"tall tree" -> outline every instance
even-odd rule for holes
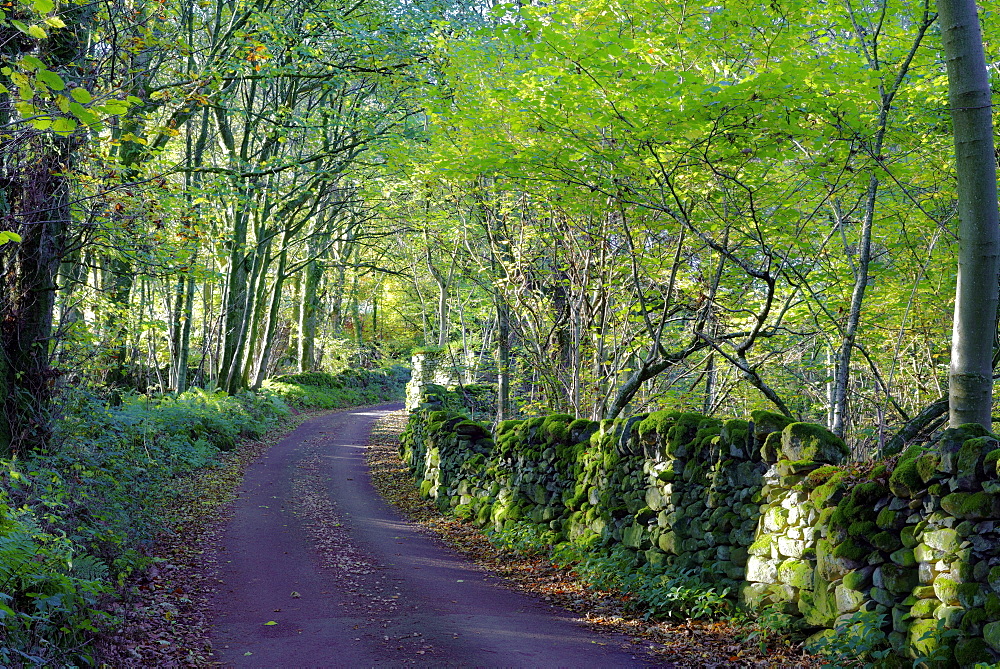
[[[959,240],[958,270],[949,380],[949,423],[953,426],[970,423],[991,427],[993,348],[995,339],[1000,259],[1000,218],[998,214],[995,154],[993,140],[991,93],[975,0],[938,0],[938,10],[948,74],[949,98],[954,138],[958,182]]]

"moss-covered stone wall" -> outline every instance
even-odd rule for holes
[[[945,664],[968,666],[1000,659],[1000,481],[997,476],[1000,442],[977,425],[946,431],[934,448],[913,447],[893,461],[867,467],[844,464],[848,451],[843,442],[820,426],[796,422],[769,412],[753,412],[749,420],[720,420],[695,414],[664,411],[620,420],[595,422],[557,415],[501,423],[494,436],[485,425],[467,419],[439,388],[412,411],[401,449],[424,495],[436,500],[439,507],[496,529],[522,519],[544,525],[560,538],[597,547],[619,543],[635,551],[638,560],[656,564],[703,568],[707,577],[732,590],[750,608],[774,607],[793,615],[822,634],[861,610],[884,614],[884,632],[900,656],[919,657],[936,651]]]

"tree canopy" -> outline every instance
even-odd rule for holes
[[[169,5],[136,1],[96,5],[20,0],[0,14],[0,253],[4,270],[0,372],[8,429],[0,437],[7,451],[47,446],[52,397],[69,384],[91,384],[112,400],[123,392],[181,392],[191,384],[240,392],[279,372],[327,369],[405,357],[417,346],[439,346],[474,379],[496,382],[501,417],[555,410],[597,420],[670,406],[720,413],[762,408],[826,424],[863,453],[894,448],[939,426],[948,385],[960,226],[972,218],[958,184],[973,178],[955,166],[949,95],[949,62],[941,38],[951,33],[930,1],[888,0],[872,3],[733,0],[677,3],[647,0],[496,4],[380,0],[210,1]],[[987,299],[977,327],[981,386],[992,387],[996,309]],[[980,13],[986,60],[995,62],[996,15]],[[997,86],[994,67],[980,72],[980,102]],[[996,267],[976,270],[996,288]]]

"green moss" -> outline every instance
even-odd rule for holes
[[[873,521],[856,521],[849,524],[847,531],[850,536],[867,539],[878,533],[877,532],[877,527]]]
[[[990,593],[986,598],[984,608],[987,618],[991,621],[1000,620],[1000,596],[994,593]]]
[[[551,446],[559,446],[566,445],[570,439],[570,434],[569,425],[574,421],[573,417],[567,414],[555,414],[545,417],[540,427],[540,434],[545,442]]]
[[[842,583],[845,588],[856,591],[861,591],[867,588],[871,583],[871,576],[870,571],[860,570],[855,570],[844,575]]]
[[[842,471],[840,467],[833,465],[824,465],[815,469],[809,473],[800,485],[799,488],[805,492],[811,492],[821,485],[829,481],[834,476]]]
[[[851,491],[851,497],[855,506],[860,507],[872,508],[876,502],[883,498],[888,496],[888,491],[885,486],[877,481],[868,481],[855,486]]]
[[[496,434],[498,438],[502,435],[505,435],[514,431],[524,422],[520,420],[504,420],[499,423],[496,430]]]
[[[937,440],[936,447],[943,452],[957,452],[966,441],[980,437],[990,436],[991,433],[983,426],[975,423],[967,423],[954,428],[949,428],[943,431]]]
[[[828,478],[826,482],[816,487],[810,494],[810,500],[816,507],[821,509],[829,505],[837,504],[843,497],[846,491],[846,487],[843,482],[843,473],[838,471]]]
[[[917,468],[917,459],[913,459],[905,460],[901,459],[890,477],[889,484],[890,489],[896,496],[907,498],[912,497],[914,493],[923,487],[923,482],[918,473]]]
[[[969,493],[961,492],[956,492],[945,496],[941,500],[942,509],[948,513],[959,519],[978,520],[993,517],[996,513],[998,506],[997,501],[994,496],[984,492]]]
[[[969,631],[975,626],[982,624],[988,620],[986,612],[983,608],[975,608],[967,611],[966,612],[962,619],[961,628],[964,631]]]
[[[476,510],[476,522],[481,526],[486,524],[490,521],[493,508],[492,504],[484,503]]]
[[[793,461],[810,460],[834,464],[839,463],[849,456],[850,452],[843,440],[832,433],[824,427],[813,423],[796,422],[789,424],[782,429],[781,451],[785,458]]]
[[[945,604],[954,605],[959,603],[958,596],[958,584],[952,579],[940,574],[934,581],[933,585],[936,597]]]
[[[836,545],[833,550],[833,557],[845,558],[859,562],[865,561],[870,551],[866,548],[858,544],[853,539],[849,538],[848,539]]]
[[[998,471],[997,464],[1000,460],[1000,448],[991,451],[984,457],[984,468],[988,476],[992,476],[1000,474]]]
[[[780,414],[764,410],[755,410],[751,412],[751,417],[754,423],[755,435],[761,436],[764,434],[777,431],[779,432],[795,420]]]
[[[898,533],[882,531],[870,536],[869,540],[872,545],[881,551],[887,553],[891,553],[903,547]]]
[[[680,414],[674,411],[657,411],[651,413],[637,425],[637,429],[640,439],[646,440],[654,438],[654,435],[661,435],[665,437],[669,431],[675,424]]]
[[[887,492],[882,485],[871,481],[854,486],[837,505],[836,509],[830,518],[830,525],[833,529],[844,530],[855,536],[872,535],[876,533],[876,526],[873,520],[875,502]],[[860,523],[869,523],[865,526],[857,525]]]
[[[973,582],[959,583],[957,588],[959,605],[967,609],[985,605],[985,596],[980,584]]]
[[[905,568],[915,566],[917,562],[915,554],[913,549],[904,547],[892,552],[889,557],[892,562],[897,565]]]
[[[749,425],[748,421],[737,419],[732,419],[724,422],[720,433],[724,443],[738,447],[743,447],[746,443],[749,429]]]
[[[578,441],[589,440],[590,435],[594,433],[599,427],[599,423],[581,418],[573,421],[569,424],[568,429],[570,430],[571,436],[578,435],[579,439],[574,436],[573,438]]]
[[[929,482],[938,475],[937,467],[940,463],[940,456],[937,452],[931,451],[922,454],[916,458],[915,463],[917,473],[921,480],[925,484]]]
[[[956,643],[954,652],[956,663],[961,667],[971,667],[981,663],[988,663],[992,662],[993,658],[984,639],[980,637],[973,637],[975,638],[961,639]]]
[[[697,433],[698,427],[704,418],[702,415],[693,413],[684,413],[677,416],[675,424],[667,432],[667,453],[676,457],[686,457],[693,450],[694,438]]]
[[[876,524],[880,529],[885,530],[892,529],[903,520],[898,512],[891,509],[887,506],[880,511],[876,519]]]
[[[615,450],[609,450],[604,453],[602,457],[602,464],[605,470],[613,470],[620,460],[621,459]]]
[[[757,556],[770,556],[771,550],[772,539],[770,534],[761,534],[751,545],[748,549],[749,554]]]

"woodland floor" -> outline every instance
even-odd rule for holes
[[[171,512],[170,529],[157,545],[158,564],[122,589],[122,597],[111,605],[121,622],[100,639],[101,660],[111,665],[180,666],[307,664],[348,665],[410,664],[428,666],[545,666],[805,667],[818,665],[797,647],[762,629],[725,623],[651,623],[630,608],[628,598],[591,591],[542,556],[515,556],[498,551],[474,527],[440,515],[420,497],[398,458],[397,439],[406,415],[372,409],[300,417],[309,421],[284,437],[277,431],[261,441],[244,445],[201,478],[186,481]],[[372,484],[396,509],[386,506],[371,488]],[[367,452],[361,448],[374,421]],[[353,428],[345,419],[355,413]]]

